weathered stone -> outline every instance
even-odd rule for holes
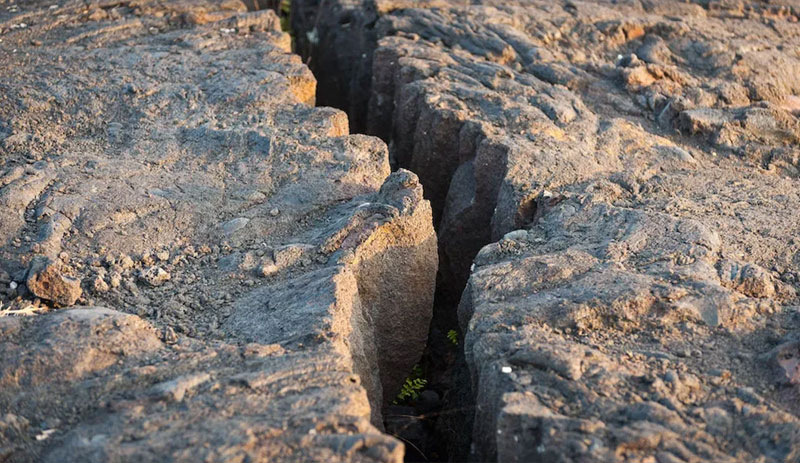
[[[139,279],[149,285],[155,287],[159,286],[170,280],[171,277],[169,273],[162,268],[157,266],[153,266],[143,270],[139,276]]]
[[[109,290],[109,287],[102,276],[98,275],[99,276],[96,276],[92,282],[92,286],[95,292],[101,292],[101,293]]]
[[[17,461],[366,461],[400,463],[404,444],[382,432],[381,407],[395,395],[406,374],[421,357],[431,316],[437,257],[431,210],[416,176],[406,171],[390,173],[387,146],[376,138],[350,134],[345,114],[329,108],[313,108],[315,80],[298,56],[289,53],[291,42],[273,11],[251,11],[239,0],[143,1],[110,5],[68,1],[55,7],[35,1],[0,10],[0,81],[0,133],[26,133],[11,140],[0,162],[0,264],[14,277],[29,265],[33,254],[64,255],[73,275],[92,283],[92,303],[115,309],[40,307],[31,295],[0,301],[38,316],[0,318],[0,409],[36,424],[21,434],[0,432],[0,457]],[[274,263],[263,279],[252,279],[260,263]],[[24,19],[29,28],[8,29]]]
[[[27,287],[35,296],[52,302],[59,306],[69,306],[74,304],[82,295],[81,281],[74,277],[63,274],[61,270],[62,264],[45,257],[36,257],[31,263],[28,272],[26,283]]]
[[[790,344],[766,362],[752,361],[799,325],[793,314],[799,288],[793,276],[800,265],[798,120],[792,109],[800,88],[796,54],[797,2],[757,3],[558,1],[401,2],[374,0],[364,2],[295,0],[295,27],[330,102],[350,112],[351,118],[391,144],[394,163],[417,172],[433,207],[440,245],[439,308],[460,302],[459,311],[469,383],[455,383],[451,408],[477,410],[445,421],[440,428],[453,442],[451,458],[484,461],[783,461],[800,449],[800,420],[790,399],[797,391],[774,391],[777,382],[790,385],[796,369]],[[445,308],[438,316],[442,330],[454,324]],[[650,406],[635,409],[639,403],[660,403],[674,414]],[[708,369],[730,370],[730,376],[711,375]]]

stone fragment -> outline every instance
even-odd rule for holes
[[[65,307],[73,305],[82,296],[81,280],[62,273],[62,264],[54,261],[46,257],[40,256],[33,259],[29,267],[26,282],[27,288],[37,297],[50,301],[59,306]]]
[[[112,289],[113,288],[117,288],[121,285],[122,281],[122,275],[118,272],[112,272],[110,276],[109,283]]]
[[[139,276],[139,280],[153,287],[161,286],[161,285],[170,280],[171,276],[167,271],[160,267],[156,266],[152,266],[142,271]]]
[[[128,255],[123,255],[119,260],[120,267],[124,270],[128,270],[133,268],[135,264],[132,258]]]
[[[240,230],[246,226],[251,219],[240,217],[231,220],[222,224],[221,228],[224,234],[230,235]]]
[[[98,275],[99,276],[96,276],[92,282],[92,285],[95,292],[105,292],[109,290],[109,287],[102,276]]]

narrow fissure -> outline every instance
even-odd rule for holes
[[[377,47],[376,25],[378,13],[367,8],[322,15],[326,1],[294,1],[291,6],[291,32],[295,50],[314,73],[317,83],[316,105],[336,107],[348,113],[351,132],[381,137],[389,146],[392,169],[405,168],[418,174],[434,213],[434,223],[439,239],[439,270],[437,277],[433,319],[430,326],[425,351],[420,361],[408,375],[401,391],[385,391],[383,414],[385,431],[406,443],[405,462],[466,461],[470,450],[474,404],[469,373],[464,356],[464,334],[459,326],[458,306],[469,275],[470,264],[481,247],[490,242],[490,215],[483,208],[470,212],[474,219],[469,230],[449,230],[443,214],[452,182],[459,182],[456,188],[474,189],[474,180],[470,183],[472,161],[461,163],[457,152],[443,153],[440,164],[432,166],[415,165],[411,162],[413,146],[403,142],[393,119],[395,102],[385,98],[394,88],[373,90],[373,82],[392,78],[373,74],[373,55]],[[430,141],[433,151],[459,149],[448,146],[448,139],[466,131],[459,121],[424,121],[417,119],[412,125],[428,123],[434,132],[447,130],[438,140],[435,134]],[[473,159],[483,134],[474,130],[470,142]],[[331,30],[345,31],[337,34]]]

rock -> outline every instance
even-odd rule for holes
[[[443,418],[437,429],[450,437],[450,459],[484,461],[778,461],[798,451],[800,419],[788,399],[794,392],[768,393],[777,378],[752,359],[757,350],[800,328],[792,313],[798,287],[791,276],[797,271],[800,195],[797,184],[800,126],[792,111],[800,86],[797,57],[785,51],[797,48],[797,37],[789,32],[798,14],[786,3],[784,19],[764,21],[773,14],[770,7],[752,1],[710,8],[676,1],[635,2],[455,1],[392,2],[379,0],[314,2],[295,1],[292,19],[299,45],[320,78],[321,101],[348,111],[355,126],[386,139],[393,146],[394,165],[417,173],[433,208],[439,241],[440,265],[434,328],[444,333],[457,323],[450,307],[458,305],[458,322],[464,335],[464,361],[445,408],[476,410]],[[793,360],[786,353],[769,360],[780,382],[792,389]],[[652,407],[617,416],[620,409],[639,402],[659,403],[673,414]],[[728,378],[711,375],[709,369],[732,370]],[[641,352],[664,352],[657,358]]]
[[[123,255],[119,260],[120,267],[124,270],[128,270],[133,268],[135,264],[133,260],[130,256],[126,255]]]
[[[105,292],[109,290],[109,286],[108,285],[103,278],[103,277],[98,275],[94,280],[93,279],[92,285],[95,292]]]
[[[56,262],[46,257],[39,256],[33,259],[29,267],[26,282],[26,286],[35,296],[52,302],[59,306],[65,307],[73,305],[82,295],[81,281],[79,279],[63,274],[61,270],[62,264]]]
[[[141,260],[142,265],[147,266],[153,266],[156,262],[152,255],[148,252],[147,252],[142,255]]]
[[[109,279],[109,283],[112,289],[113,288],[117,288],[121,285],[122,281],[122,275],[118,272],[112,272]]]
[[[315,246],[303,243],[292,243],[280,247],[274,250],[273,253],[275,264],[279,269],[288,267],[299,263],[300,264],[308,265],[311,260],[310,254],[314,251],[314,247]]]
[[[776,379],[779,384],[789,384],[796,385],[800,384],[800,342],[794,341],[789,341],[779,345],[763,356],[762,360],[766,361],[774,370],[776,374]]]
[[[154,266],[143,270],[139,276],[139,280],[153,287],[161,286],[161,285],[170,280],[171,277],[169,273],[160,267]]]
[[[172,2],[144,0],[131,7],[107,8],[95,0],[76,10],[67,5],[56,12],[31,4],[20,13],[3,10],[3,22],[23,14],[29,27],[3,35],[3,44],[21,51],[0,56],[0,138],[11,141],[0,159],[0,263],[14,278],[34,254],[69,253],[70,273],[90,283],[93,303],[113,309],[39,311],[34,295],[18,294],[9,316],[0,319],[0,409],[40,426],[11,445],[0,434],[0,459],[46,462],[169,459],[180,461],[354,461],[396,463],[403,461],[404,444],[383,432],[382,412],[424,351],[431,318],[438,259],[430,205],[416,176],[406,172],[391,173],[387,145],[377,138],[350,134],[346,114],[330,108],[315,108],[316,81],[299,56],[290,54],[291,42],[274,11],[241,0],[199,0]],[[263,280],[250,278],[261,263],[274,265]],[[47,46],[31,47],[30,40],[42,40]]]
[[[136,316],[125,314],[102,307],[83,307],[57,311],[44,316],[34,324],[26,326],[25,334],[19,333],[28,345],[28,349],[6,357],[0,367],[0,383],[5,388],[18,388],[20,384],[32,387],[51,385],[59,387],[92,374],[99,373],[127,357],[133,358],[157,351],[162,346],[153,327]],[[12,352],[9,340],[3,340],[0,350],[8,355]]]
[[[279,268],[272,257],[265,257],[261,262],[258,267],[258,272],[260,276],[267,277],[276,273],[279,271]]]
[[[250,219],[242,217],[238,217],[222,224],[221,228],[224,234],[230,235],[243,228],[247,225]]]
[[[182,401],[186,393],[211,379],[209,373],[198,373],[191,375],[184,376],[158,384],[153,387],[152,393],[157,397],[179,402]]]

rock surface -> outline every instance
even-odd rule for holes
[[[364,116],[368,131],[389,141],[394,164],[416,171],[432,204],[440,245],[440,295],[443,305],[460,300],[459,315],[470,384],[462,386],[475,408],[473,428],[445,432],[473,435],[471,458],[480,461],[612,462],[793,461],[800,455],[800,421],[796,401],[798,298],[800,283],[800,122],[798,118],[800,13],[798,2],[716,2],[496,1],[416,3],[333,1],[313,27],[303,14],[295,22],[321,39],[317,52],[336,59],[328,43],[349,43],[348,56],[360,53],[365,64],[342,70],[317,61],[316,74],[332,73],[340,92],[370,89],[369,101],[350,111]],[[367,33],[349,24],[373,25]],[[369,67],[371,80],[359,73]]]
[[[0,276],[4,290],[0,296],[0,365],[0,461],[403,461],[402,443],[382,433],[381,405],[391,398],[421,354],[431,314],[437,258],[431,210],[416,176],[406,170],[390,174],[386,145],[372,137],[350,135],[346,115],[330,108],[313,108],[316,81],[297,55],[289,54],[290,40],[272,11],[251,11],[237,0],[152,1],[0,3]]]
[[[448,439],[451,460],[578,462],[780,462],[800,459],[800,305],[800,73],[800,5],[791,0],[729,2],[528,0],[496,1],[293,0],[296,43],[320,78],[319,90],[271,11],[248,11],[256,1],[0,2],[0,304],[0,461],[402,461],[401,441],[382,433],[382,412],[424,350],[438,262],[437,315],[427,349],[450,328],[462,352],[450,391],[423,391],[415,404],[391,406],[386,429],[408,440]],[[444,402],[436,437],[427,436],[429,419]],[[349,125],[388,141],[350,134]],[[349,111],[311,107],[318,100]]]
[[[28,289],[36,296],[54,303],[60,306],[69,306],[75,304],[82,294],[81,283],[79,279],[72,277],[63,274],[60,268],[60,262],[55,262],[44,256],[40,256],[32,260],[25,283]]]

